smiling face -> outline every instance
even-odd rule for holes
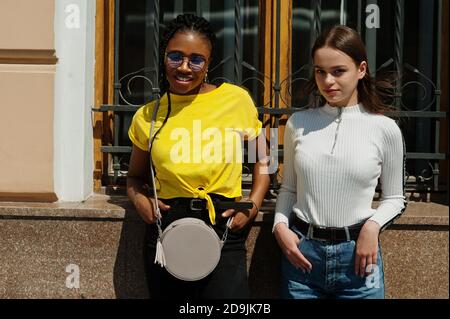
[[[358,102],[358,81],[364,77],[366,73],[366,67],[367,65],[365,61],[361,62],[360,65],[356,65],[353,59],[343,52],[329,47],[322,47],[315,52],[314,57],[315,80],[318,88],[321,94],[326,100],[330,106],[342,107],[356,105]]]
[[[204,36],[194,31],[178,31],[169,41],[166,49],[165,68],[167,81],[169,82],[170,88],[170,92],[181,95],[190,95],[197,94],[201,92],[203,82],[209,66],[211,51],[211,45],[208,39]],[[179,53],[183,58],[182,64],[177,67],[168,61],[167,54],[171,53]],[[198,71],[194,71],[191,69],[192,63],[196,64],[200,59],[198,58],[203,58],[205,61],[203,68]],[[191,66],[189,65],[189,61],[191,61]]]

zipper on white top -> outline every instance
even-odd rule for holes
[[[337,124],[335,134],[334,141],[331,152],[331,155],[335,154],[334,153],[335,148],[337,140],[339,128],[342,121],[342,107],[338,107],[338,114],[335,120],[335,121]]]

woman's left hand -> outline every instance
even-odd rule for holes
[[[222,213],[222,217],[227,218],[234,215],[234,218],[232,223],[230,226],[230,230],[234,231],[238,231],[242,229],[252,221],[255,216],[257,212],[257,210],[254,206],[252,209],[248,209],[240,210],[229,209]]]
[[[368,220],[363,226],[359,234],[358,239],[356,245],[355,266],[355,274],[362,277],[367,274],[367,266],[377,264],[378,244],[378,239],[380,228],[379,224],[373,221]]]

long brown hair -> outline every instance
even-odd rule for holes
[[[365,46],[359,34],[351,28],[341,25],[337,25],[323,32],[316,40],[311,50],[311,57],[313,60],[317,50],[324,47],[332,48],[343,52],[352,58],[358,68],[362,61],[367,61],[367,55]],[[393,97],[393,91],[394,87],[392,74],[385,73],[375,79],[371,77],[368,63],[364,78],[360,79],[357,86],[359,102],[363,104],[367,111],[377,114],[382,114],[393,108],[389,104]],[[313,72],[313,74],[311,78],[304,87],[302,96],[316,95],[315,106],[324,105],[326,101],[323,96],[317,93],[318,89]]]

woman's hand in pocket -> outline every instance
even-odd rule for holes
[[[312,270],[312,265],[305,257],[298,248],[300,243],[300,240],[296,234],[291,230],[288,227],[285,223],[280,223],[275,226],[274,234],[279,245],[283,253],[292,265],[297,268],[301,269],[308,272]]]

